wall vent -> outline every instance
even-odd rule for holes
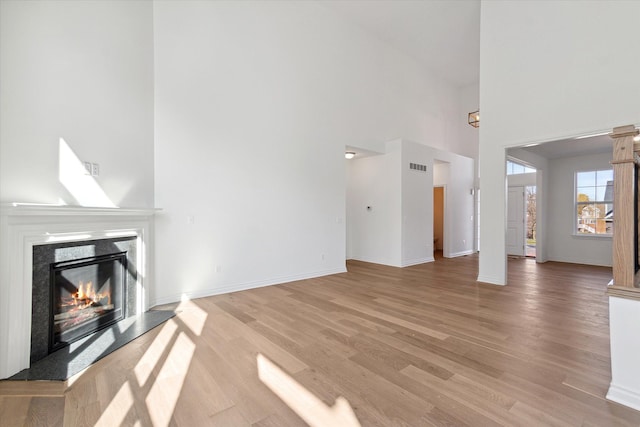
[[[425,165],[414,163],[410,163],[410,168],[411,170],[415,170],[421,172],[426,172],[427,170],[427,166]]]

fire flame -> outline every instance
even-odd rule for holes
[[[107,304],[111,304],[111,296],[109,292],[96,292],[93,288],[93,284],[91,281],[86,283],[81,282],[79,283],[77,292],[76,292],[71,295],[73,300],[73,305],[82,306],[86,307],[99,302],[107,298]]]

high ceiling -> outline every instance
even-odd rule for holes
[[[479,83],[479,70],[480,0],[319,0],[321,4],[376,37],[417,60],[432,73],[457,87]],[[606,135],[583,139],[567,139],[525,148],[527,150],[549,159],[610,152],[612,147],[610,138]],[[375,153],[357,153],[362,157]]]
[[[578,139],[574,138],[550,142],[528,147],[521,148],[543,157],[550,159],[572,157],[582,155],[587,155],[605,153],[611,153],[613,148],[613,140],[607,135],[600,135],[587,138]]]
[[[448,81],[457,87],[478,83],[479,79],[480,0],[324,0],[320,3],[375,36],[415,59],[434,74]]]

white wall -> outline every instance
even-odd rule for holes
[[[402,259],[401,265],[406,266],[433,261],[433,217],[433,149],[417,143],[408,141],[402,141],[402,160],[399,166],[402,178],[401,197],[402,251],[401,255]],[[427,172],[410,169],[410,162],[426,166]]]
[[[640,341],[638,337],[640,333],[640,301],[610,296],[609,300],[610,322],[610,337],[612,372],[610,387],[606,396],[610,400],[620,403],[640,411],[640,365],[637,360],[640,349]]]
[[[604,169],[611,168],[612,153],[601,154],[566,158],[553,159],[549,161],[550,180],[553,184],[550,189],[548,209],[549,227],[547,236],[548,242],[548,254],[549,260],[574,263],[607,266],[612,266],[612,237],[575,235],[574,231],[576,211],[575,204],[575,172],[580,171]]]
[[[480,109],[482,116],[480,139],[480,172],[482,193],[479,280],[499,284],[506,284],[506,267],[505,232],[506,228],[505,189],[505,147],[555,140],[638,122],[640,115],[640,85],[636,71],[640,65],[640,57],[628,54],[635,51],[640,41],[640,33],[636,31],[640,2],[518,1],[484,1],[481,6],[481,60]]]
[[[435,172],[433,185],[445,185],[445,209],[444,240],[443,257],[454,257],[474,253],[475,227],[475,199],[471,192],[474,187],[475,179],[473,159],[440,150],[431,150],[432,163],[445,162],[434,166]]]
[[[446,185],[445,207],[444,256],[451,257],[473,253],[474,222],[473,217],[474,208],[473,197],[470,193],[474,181],[473,170],[473,159],[442,151],[414,142],[404,140],[388,143],[387,154],[353,161],[350,173],[351,178],[347,194],[349,224],[353,259],[401,267],[433,261],[433,185]],[[410,162],[427,166],[427,171],[423,172],[410,169]],[[371,206],[373,210],[367,211],[366,206]]]
[[[430,76],[419,64],[313,2],[158,2],[154,4],[155,61],[156,203],[164,212],[156,219],[158,288],[153,298],[156,303],[178,299],[182,295],[203,295],[342,271],[345,267],[345,172],[343,151],[346,144],[383,152],[384,142],[403,136],[444,148],[458,145],[458,91]]]
[[[402,246],[401,232],[402,228],[401,179],[401,160],[400,141],[387,144],[388,152],[382,155],[357,159],[349,160],[350,177],[347,188],[347,213],[348,219],[347,228],[351,237],[349,258],[369,262],[395,266],[402,266]]]
[[[91,2],[71,1],[42,2],[2,1],[0,5],[0,148],[0,203],[17,202],[109,205],[94,197],[100,186],[112,205],[127,207],[153,207],[153,4],[146,1],[95,1]],[[100,175],[94,179],[81,177],[64,186],[59,172],[66,173],[68,169],[60,170],[59,139],[64,139],[79,159],[100,164]],[[84,180],[88,181],[83,188],[73,186]]]

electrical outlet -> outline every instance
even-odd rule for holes
[[[89,162],[83,162],[85,170],[85,175],[91,175],[92,173],[92,164]]]
[[[91,166],[91,175],[95,176],[99,176],[99,164],[95,163],[92,163]]]

